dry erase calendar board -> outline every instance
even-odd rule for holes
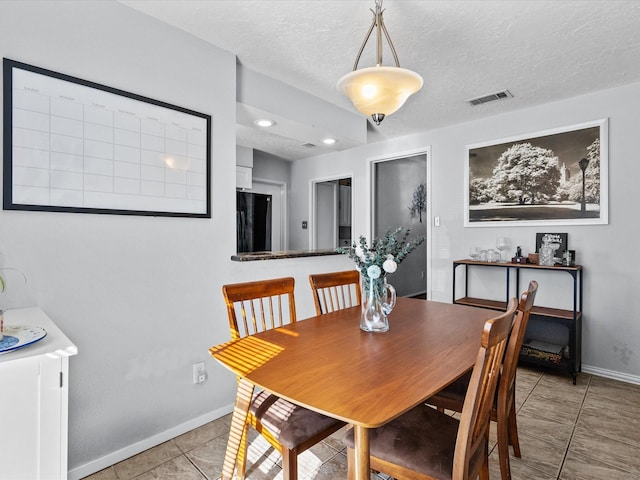
[[[211,116],[102,85],[4,58],[3,63],[4,93],[4,192],[3,205],[5,210],[26,210],[194,217],[210,217],[210,166]]]

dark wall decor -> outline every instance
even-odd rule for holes
[[[5,210],[23,210],[210,218],[211,116],[156,100],[5,58],[3,62],[4,96],[4,181],[3,205]]]
[[[412,203],[409,208],[410,214],[412,219],[418,217],[421,224],[422,222],[422,216],[423,212],[426,212],[427,201],[426,184],[422,183],[415,187],[413,194]]]
[[[539,252],[543,242],[543,237],[546,235],[550,235],[554,243],[558,243],[560,245],[558,249],[555,253],[555,256],[561,258],[566,250],[568,249],[568,233],[536,233],[536,247],[535,252],[538,253]]]
[[[465,226],[550,225],[608,224],[608,151],[607,118],[597,121],[506,139],[467,146],[467,163],[465,182]]]

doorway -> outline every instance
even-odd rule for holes
[[[288,249],[288,239],[286,225],[287,225],[285,208],[286,204],[286,183],[254,178],[251,190],[254,193],[269,195],[271,196],[271,251],[276,252]]]
[[[388,279],[395,288],[400,296],[429,296],[427,285],[428,259],[427,254],[429,242],[430,226],[428,207],[429,194],[427,172],[427,151],[374,161],[372,165],[372,198],[372,236],[381,238],[388,229],[392,230],[400,227],[411,230],[410,238],[426,234],[427,240],[398,266],[398,270]]]
[[[350,176],[335,179],[313,182],[313,213],[311,229],[311,249],[334,249],[340,246],[350,246],[352,234],[351,224],[352,180]]]

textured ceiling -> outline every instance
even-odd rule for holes
[[[419,132],[612,87],[640,81],[640,1],[440,1],[384,0],[384,21],[397,51],[401,66],[420,72],[425,82],[423,89],[408,100],[404,107],[377,126],[369,122],[368,142]],[[336,81],[352,69],[356,54],[371,21],[374,0],[291,1],[287,0],[211,0],[205,1],[121,0],[122,3],[236,54],[239,62],[248,68],[286,83],[345,109],[352,109],[350,102],[335,90]],[[238,143],[292,159],[320,153],[311,149],[301,149],[296,141],[255,134],[252,128],[238,127]],[[471,108],[465,100],[508,88],[515,97]],[[368,46],[361,59],[360,67],[374,65],[374,51]],[[384,64],[391,65],[394,59],[385,52]]]

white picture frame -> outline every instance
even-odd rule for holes
[[[538,226],[608,224],[608,118],[519,136],[474,144],[466,146],[466,163],[464,189],[464,227],[517,226]],[[583,187],[585,194],[582,198]]]

